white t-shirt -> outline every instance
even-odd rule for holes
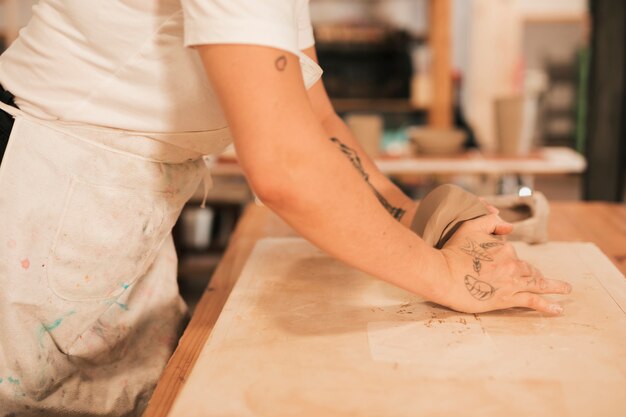
[[[226,121],[204,71],[198,53],[188,46],[203,44],[250,44],[274,47],[296,54],[314,43],[306,0],[40,0],[28,25],[21,31],[20,36],[0,58],[0,83],[17,97],[16,104],[27,113],[45,119],[71,121],[131,130],[159,132],[198,131],[224,128]]]

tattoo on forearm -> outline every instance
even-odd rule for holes
[[[473,297],[481,301],[487,300],[492,297],[496,290],[493,286],[470,275],[466,275],[464,281],[467,289]]]
[[[367,183],[370,188],[381,204],[396,220],[400,221],[405,213],[405,210],[401,209],[402,208],[392,206],[376,188],[368,181]]]
[[[487,252],[490,249],[503,245],[503,242],[495,241],[484,242],[479,244],[471,239],[467,239],[467,244],[460,249],[473,258],[473,270],[479,276],[482,269],[482,262],[493,262],[494,258]],[[483,301],[491,298],[497,289],[488,283],[468,274],[466,275],[464,280],[466,288],[472,296],[478,300]]]
[[[360,174],[374,194],[381,204],[396,220],[400,221],[406,212],[403,208],[395,207],[386,200],[386,198],[369,182],[369,176],[364,169],[360,159],[356,151],[346,145],[336,138],[329,138],[333,143],[337,144],[342,152],[351,162],[355,168]]]
[[[287,65],[287,59],[285,55],[280,55],[275,61],[275,66],[278,71],[284,71]]]

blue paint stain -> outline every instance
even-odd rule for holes
[[[43,347],[43,338],[45,334],[53,331],[61,325],[64,319],[75,314],[76,312],[75,310],[71,310],[62,317],[55,320],[50,324],[42,323],[38,331],[38,338],[40,347]],[[9,381],[10,383],[10,378]]]
[[[54,330],[63,322],[63,318],[57,318],[53,323],[49,324],[42,323],[42,329],[47,332],[53,331]]]
[[[108,299],[110,300],[105,300],[104,302],[107,306],[111,306],[114,304],[118,306],[120,308],[126,311],[130,310],[129,309],[129,307],[127,304],[123,303],[121,303],[113,299]]]
[[[12,376],[8,376],[6,380],[9,384],[13,385],[13,395],[15,398],[24,397],[27,395],[18,387],[21,385],[19,378],[13,378]],[[4,379],[0,378],[0,384],[4,383]]]
[[[128,289],[130,285],[130,284],[123,283],[122,286],[124,289]]]

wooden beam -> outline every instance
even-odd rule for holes
[[[584,199],[589,200],[624,201],[624,177],[626,169],[626,124],[624,116],[626,112],[626,55],[624,47],[626,40],[626,5],[623,1],[603,0],[591,1],[592,29],[592,38],[588,110],[586,148],[588,167],[584,184]]]
[[[432,55],[431,76],[433,88],[433,98],[429,115],[429,125],[433,127],[445,128],[452,127],[453,123],[453,116],[452,65],[451,40],[451,23],[452,7],[451,0],[430,0],[430,33],[429,38]]]

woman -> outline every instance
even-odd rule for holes
[[[319,77],[306,0],[121,0],[105,2],[41,0],[30,23],[0,60],[0,83],[4,86],[4,131],[16,117],[0,170],[0,337],[0,412],[18,415],[132,415],[141,412],[163,367],[176,343],[185,309],[176,287],[176,259],[170,232],[183,205],[202,181],[209,182],[202,156],[217,154],[233,140],[249,184],[262,201],[305,237],[339,260],[421,296],[459,311],[478,312],[522,305],[555,315],[563,310],[537,294],[569,292],[568,284],[543,278],[538,271],[517,259],[511,246],[491,237],[512,229],[494,214],[466,222],[441,251],[428,246],[409,227],[417,207],[377,170],[332,108]],[[467,254],[472,245],[488,246],[489,255],[482,258],[480,293],[464,284],[464,277],[476,267],[476,257]]]

